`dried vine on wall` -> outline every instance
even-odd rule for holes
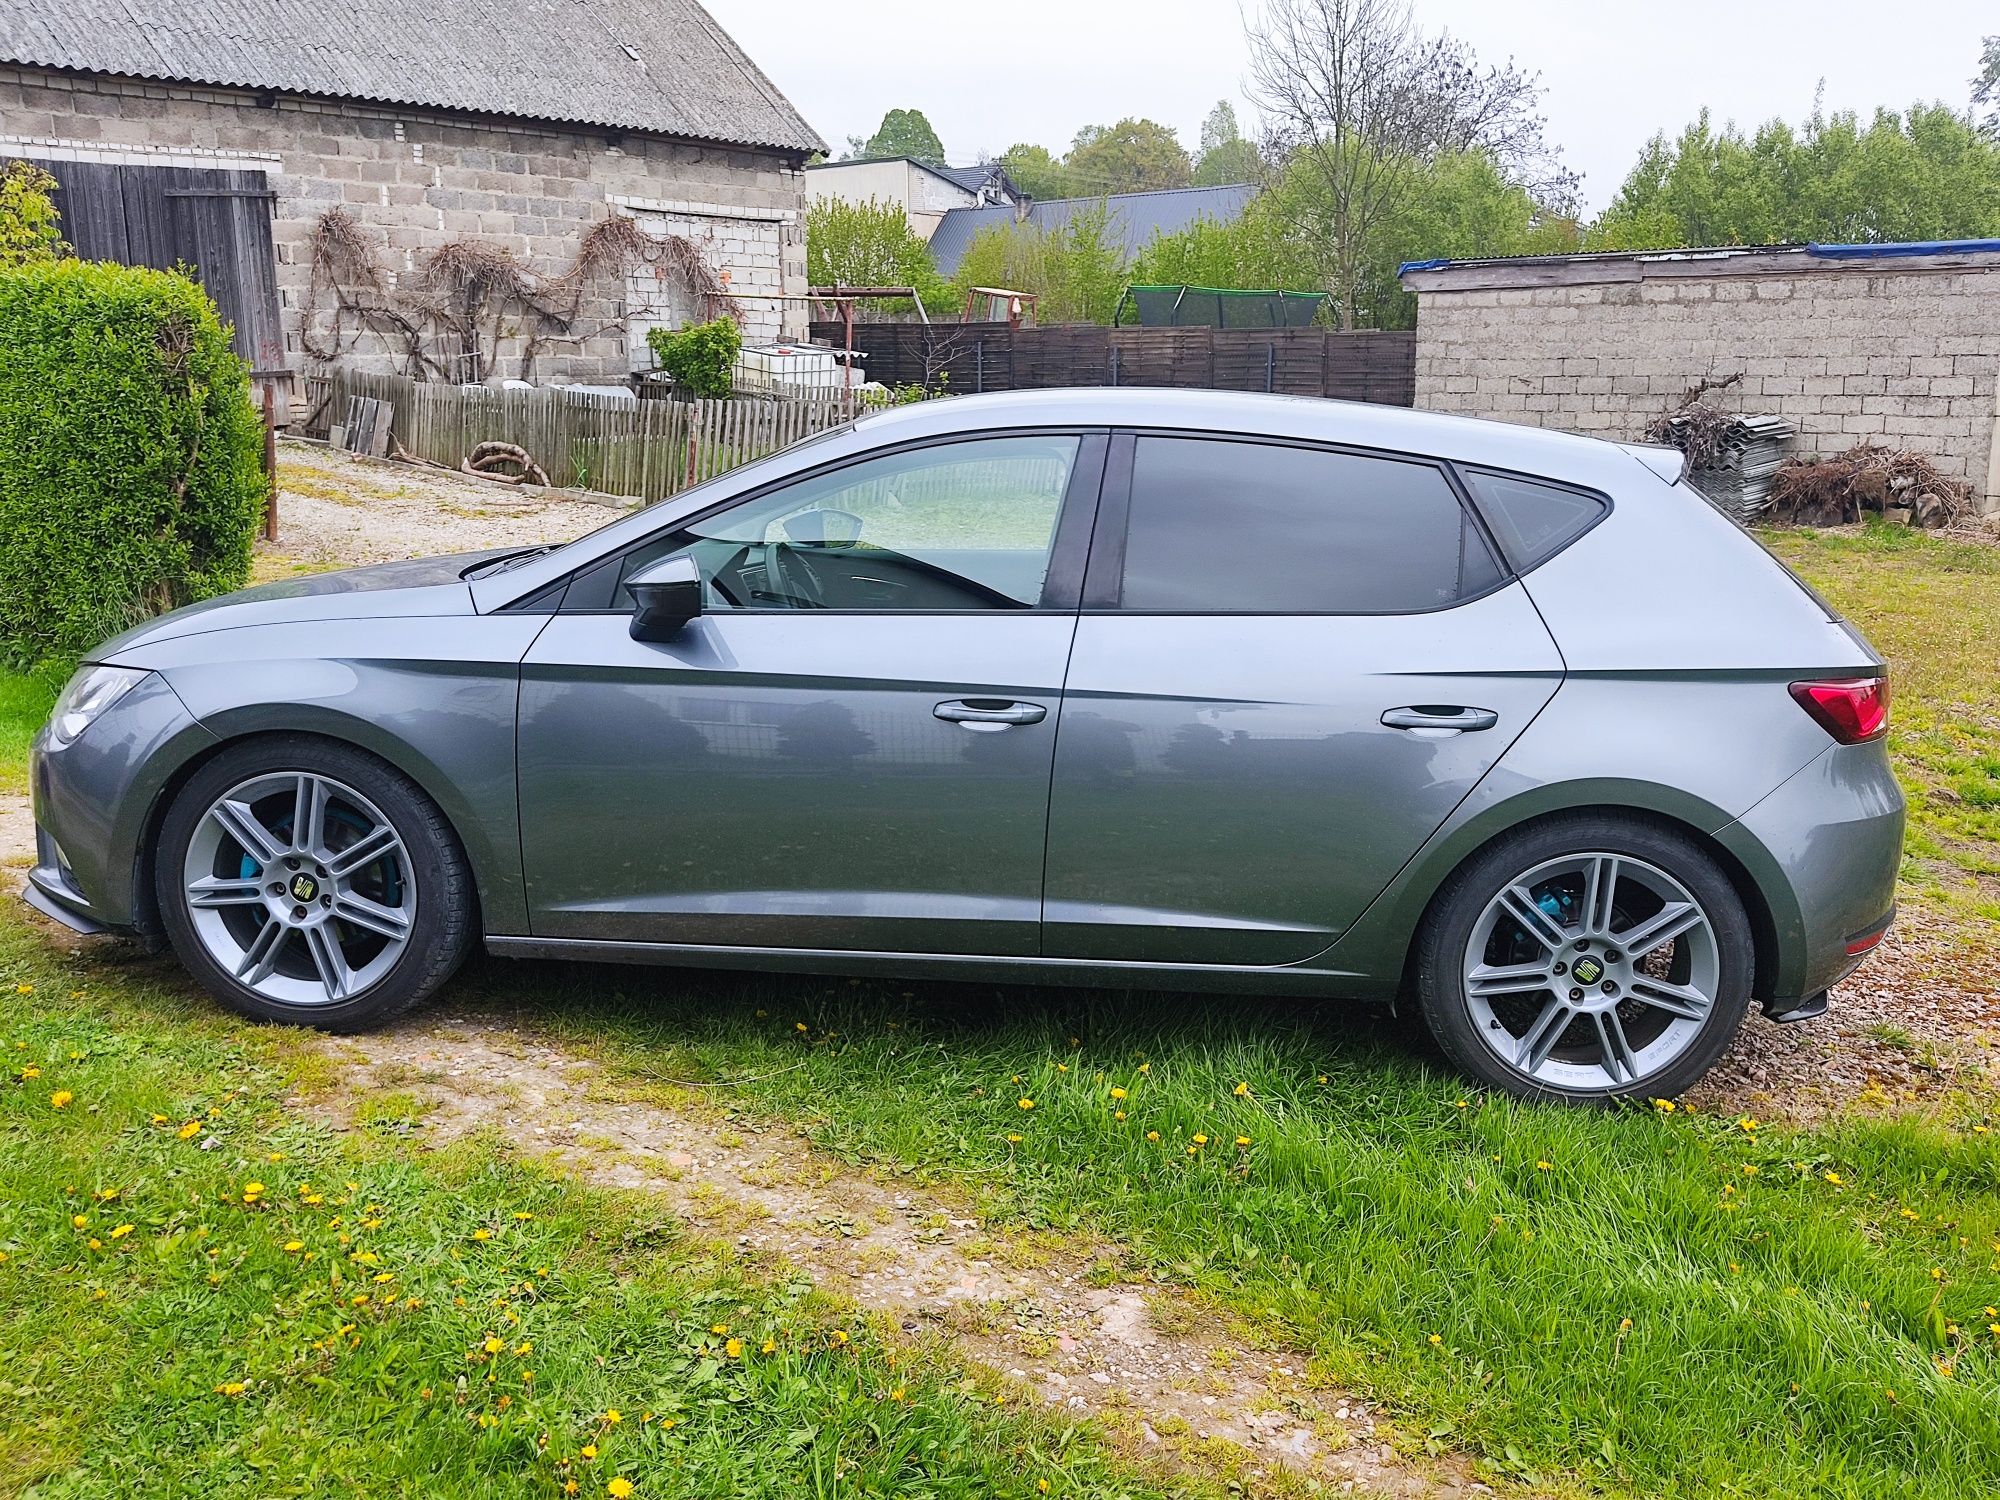
[[[624,315],[584,324],[589,295],[607,280],[618,283],[640,265],[651,264],[701,301],[706,318],[738,316],[722,282],[694,242],[679,236],[650,237],[629,217],[616,214],[593,225],[582,238],[572,265],[558,276],[537,276],[505,247],[477,239],[459,239],[435,249],[410,273],[391,275],[351,214],[334,207],[318,219],[310,236],[311,266],[301,321],[301,348],[312,359],[332,363],[371,335],[394,349],[403,372],[419,378],[482,379],[497,376],[500,351],[512,340],[518,343],[518,376],[531,379],[538,355],[551,343],[572,343],[625,328]],[[614,305],[624,305],[621,286]]]

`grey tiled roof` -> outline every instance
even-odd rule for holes
[[[695,0],[221,0],[5,0],[0,5],[0,60],[155,80],[234,86],[392,104],[445,108],[802,151],[825,149],[816,133]]]
[[[1202,219],[1228,223],[1238,217],[1257,189],[1249,183],[1211,187],[1161,190],[1086,198],[1054,199],[1032,203],[1026,222],[1045,229],[1063,224],[1076,212],[1104,202],[1109,208],[1111,230],[1121,238],[1128,258],[1143,250],[1156,233],[1175,233]],[[972,240],[983,230],[1012,222],[1016,211],[1012,206],[950,208],[942,217],[928,244],[932,257],[942,275],[953,275]]]

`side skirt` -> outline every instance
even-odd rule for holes
[[[1125,961],[726,946],[709,946],[579,939],[487,936],[484,946],[495,956],[810,974],[875,975],[955,980],[1294,995],[1363,1000],[1387,1000],[1393,997],[1394,983],[1372,976],[1325,968],[1206,965],[1154,965]]]

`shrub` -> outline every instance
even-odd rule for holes
[[[694,398],[728,397],[732,388],[732,371],[742,347],[741,332],[734,321],[726,317],[676,330],[655,328],[648,330],[648,343],[661,368],[672,377],[676,390]]]
[[[69,249],[59,232],[59,215],[52,197],[58,186],[54,176],[27,161],[11,160],[0,167],[0,268],[66,257]]]
[[[180,275],[139,268],[66,261],[0,270],[0,602],[0,657],[20,666],[72,660],[111,634],[150,615],[244,585],[264,494],[261,426],[248,398],[245,372],[212,305],[199,287]]]

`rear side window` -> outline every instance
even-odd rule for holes
[[[1394,613],[1436,609],[1492,588],[1502,575],[1485,542],[1440,469],[1424,463],[1254,442],[1143,436],[1136,443],[1120,604],[1126,610],[1199,613]]]
[[[1461,473],[1512,567],[1523,573],[1558,552],[1597,521],[1607,507],[1599,497],[1546,482],[1494,472],[1466,469]]]

